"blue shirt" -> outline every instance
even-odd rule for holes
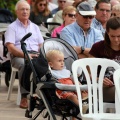
[[[59,11],[59,7],[52,10],[52,15],[57,13]]]
[[[18,20],[20,19],[16,19],[16,21],[15,21],[9,25],[7,30],[5,34],[5,44],[8,43],[13,43],[20,51],[21,49],[21,45],[20,41],[27,33],[31,32],[32,34],[30,37],[25,40],[27,50],[32,51],[30,50],[37,51],[38,51],[40,46],[38,46],[44,42],[42,35],[41,35],[39,27],[35,24],[30,21],[28,21],[28,26],[26,27],[24,27],[23,23]]]
[[[63,28],[60,34],[60,38],[64,40],[70,44],[70,45],[75,46],[83,46],[87,48],[91,48],[93,44],[99,41],[104,40],[103,36],[101,31],[91,27],[88,31],[86,37],[84,34],[83,29],[76,23],[78,22],[75,22]]]
[[[100,22],[95,18],[93,18],[91,25],[93,27],[97,29],[102,31],[103,37],[105,34],[106,29],[104,29],[101,23],[102,22]]]

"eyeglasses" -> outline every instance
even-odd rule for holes
[[[98,9],[102,12],[106,11],[108,13],[112,12],[111,11],[111,10],[102,9]]]
[[[27,8],[20,8],[22,9],[18,9],[23,12],[23,11],[27,11],[27,12],[31,10]]]
[[[65,14],[72,18],[73,17],[75,17],[75,14],[73,14],[67,13],[69,14]]]
[[[88,19],[93,19],[95,17],[93,16],[88,16],[90,15],[84,16],[83,15],[81,16],[86,19],[90,18]]]
[[[62,3],[66,3],[66,1],[59,1],[60,3],[64,2]]]
[[[39,4],[39,6],[46,6],[46,4]]]

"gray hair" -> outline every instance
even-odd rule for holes
[[[29,5],[29,9],[30,7],[29,3],[25,0],[20,0],[16,3],[15,7],[15,11],[16,9],[17,11],[19,4],[23,3],[27,3]]]
[[[116,11],[120,12],[120,3],[115,5],[112,7],[112,10],[116,10]]]

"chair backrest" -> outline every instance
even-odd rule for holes
[[[79,106],[81,114],[81,115],[83,114],[82,111],[82,97],[80,92],[80,88],[78,82],[77,69],[80,68],[81,68],[83,72],[85,75],[88,86],[88,90],[89,106],[89,113],[103,113],[103,81],[105,72],[108,67],[113,67],[116,71],[116,69],[120,68],[120,65],[116,62],[112,60],[100,58],[83,58],[85,59],[80,59],[73,62],[72,66],[73,78],[74,79],[77,91],[77,93],[79,101]],[[99,71],[99,77],[98,74],[98,69]],[[89,66],[89,70],[88,68]]]
[[[53,18],[48,18],[46,24],[45,22],[45,26],[49,29],[47,30],[50,30],[50,26],[53,25],[51,26],[56,25],[60,26],[62,24],[55,22],[53,22]],[[52,32],[50,31],[49,31],[50,33]]]
[[[47,21],[47,27],[49,31],[50,27],[49,23],[52,23],[53,19],[54,18],[48,18]]]
[[[114,78],[114,84],[115,84],[116,93],[117,93],[116,95],[117,95],[117,99],[118,99],[119,104],[120,104],[119,100],[120,101],[120,69],[115,70],[114,74],[113,74],[113,78]],[[119,105],[119,107],[117,107],[119,110],[120,111],[120,105]],[[118,105],[117,105],[118,106]],[[118,110],[117,111],[118,111]]]

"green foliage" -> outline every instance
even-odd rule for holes
[[[18,0],[0,0],[0,8],[6,8],[10,10],[13,14],[15,17],[15,4],[16,4]]]

